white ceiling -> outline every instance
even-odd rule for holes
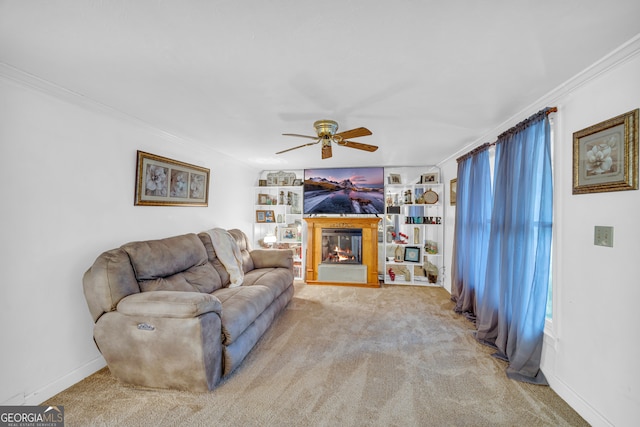
[[[487,136],[506,121],[640,32],[640,0],[549,0],[527,1],[503,0],[392,0],[329,0],[311,2],[304,0],[213,0],[209,1],[113,0],[0,0],[0,62],[93,100],[180,137],[206,144],[263,170],[325,166],[408,165],[435,164]],[[334,158],[321,161],[319,144],[276,156],[274,152],[311,141],[280,135],[286,133],[314,135],[313,121],[325,118],[337,120],[342,131],[364,125],[374,134],[353,140],[381,146],[375,153],[334,146]]]

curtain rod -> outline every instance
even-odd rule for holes
[[[526,124],[533,118],[543,113],[547,116],[552,113],[557,112],[557,107],[551,107],[542,110],[526,119],[515,126],[504,132],[500,135],[496,141],[489,143],[485,143],[463,155],[457,158],[458,163],[463,160],[477,153],[496,145],[502,136],[512,132],[524,124]]]

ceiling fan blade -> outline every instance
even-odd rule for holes
[[[362,127],[361,127],[335,134],[335,136],[343,137],[342,138],[343,140],[353,138],[364,136],[372,135],[372,132],[366,128]]]
[[[286,133],[281,135],[288,136],[292,136],[305,138],[314,139],[319,139],[319,137],[317,136],[312,136],[297,134]]]
[[[280,154],[293,150],[304,147],[317,144],[320,140],[321,139],[315,138],[318,139],[316,142],[313,142],[305,144],[287,149],[278,152],[275,154]]]
[[[322,159],[326,159],[332,157],[332,151],[331,142],[326,140],[324,140],[322,146]]]
[[[370,152],[375,152],[378,148],[378,146],[350,141],[343,141],[338,143],[339,145],[347,147],[352,148],[358,149]]]

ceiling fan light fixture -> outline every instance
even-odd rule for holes
[[[332,120],[319,120],[313,123],[316,130],[318,136],[330,135],[331,136],[335,134],[338,128],[338,123]]]

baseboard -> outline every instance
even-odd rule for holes
[[[99,356],[93,360],[56,380],[27,395],[17,395],[4,402],[0,403],[1,406],[12,405],[10,406],[25,405],[38,405],[94,373],[106,366],[106,362],[102,356]]]
[[[612,427],[615,426],[587,402],[583,399],[570,387],[565,383],[552,375],[547,376],[545,372],[545,376],[551,388],[570,406],[588,422],[592,427]]]

